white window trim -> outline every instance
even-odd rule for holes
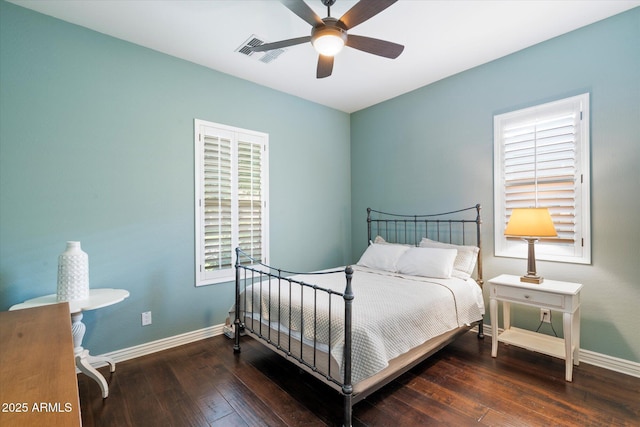
[[[261,170],[262,196],[262,237],[262,253],[261,262],[267,263],[269,255],[269,211],[268,207],[269,193],[269,158],[268,153],[269,135],[265,133],[234,127],[202,120],[194,119],[195,176],[195,195],[194,199],[195,213],[195,285],[200,286],[233,281],[235,280],[235,271],[234,267],[218,270],[214,272],[206,272],[204,266],[204,174],[204,138],[203,133],[206,128],[214,128],[218,133],[230,135],[232,139],[232,158],[235,159],[238,143],[238,136],[242,136],[244,142],[256,143],[262,145],[262,166]],[[238,245],[238,217],[237,206],[232,204],[232,266],[235,265],[236,256],[235,249]],[[237,175],[233,171],[232,176],[232,187],[233,197],[237,197]]]
[[[494,116],[494,238],[495,256],[527,259],[527,243],[517,239],[507,239],[504,235],[505,220],[507,213],[504,180],[504,146],[501,135],[504,123],[515,118],[537,115],[537,113],[551,111],[560,106],[573,104],[580,109],[581,118],[577,126],[578,139],[576,148],[577,160],[577,179],[579,183],[576,190],[576,227],[575,231],[576,241],[573,247],[573,253],[568,253],[566,248],[562,249],[551,241],[541,241],[536,244],[536,259],[541,260],[583,264],[591,264],[590,180],[590,136],[589,129],[590,118],[589,93]]]

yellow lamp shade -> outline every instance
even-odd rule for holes
[[[506,236],[523,237],[553,237],[557,236],[553,221],[547,208],[514,208],[504,233]]]

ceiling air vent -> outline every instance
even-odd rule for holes
[[[269,63],[278,58],[281,54],[286,51],[283,49],[276,49],[265,52],[255,52],[250,49],[253,47],[258,46],[264,44],[265,42],[263,39],[255,35],[252,35],[236,49],[236,51],[246,56],[254,58],[264,63]]]

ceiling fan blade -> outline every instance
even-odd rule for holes
[[[383,40],[367,37],[349,34],[346,44],[348,46],[368,53],[392,59],[396,58],[404,51],[404,46],[402,45]]]
[[[358,25],[374,16],[387,8],[396,2],[398,0],[361,0],[357,3],[340,18],[340,21],[345,25],[347,30],[352,28]]]
[[[300,44],[311,41],[311,36],[303,36],[305,37],[300,37],[292,39],[289,39],[271,43],[266,43],[261,45],[255,46],[249,49],[254,52],[259,52],[277,49],[291,46]]]
[[[280,0],[282,4],[298,16],[304,20],[312,26],[320,25],[324,25],[322,19],[302,0]]]
[[[319,55],[317,69],[317,77],[318,79],[327,77],[331,75],[333,67],[334,61],[334,57],[332,56]]]

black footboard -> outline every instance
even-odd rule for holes
[[[243,330],[249,331],[253,336],[288,358],[294,359],[301,365],[321,379],[336,385],[344,396],[344,425],[351,425],[353,384],[352,379],[352,305],[354,298],[351,282],[354,270],[349,266],[342,270],[308,273],[298,273],[272,268],[253,259],[237,247],[236,252],[236,293],[234,326],[235,332],[234,353],[240,353],[240,335]],[[306,308],[301,302],[299,316],[301,336],[294,336],[290,328],[282,328],[280,320],[284,318],[288,325],[292,324],[292,310],[283,309],[283,299],[292,301],[292,295],[299,293],[301,299],[309,295],[313,297],[312,313],[303,313]],[[345,274],[346,283],[344,292],[338,292],[294,279],[291,275],[320,275],[341,273]],[[332,372],[330,361],[332,334],[344,334],[343,375],[338,372]],[[328,317],[327,362],[326,366],[318,366],[317,349],[322,345],[316,336],[318,316]],[[332,312],[331,298],[340,298],[344,300],[344,313]],[[312,324],[307,327],[313,331],[313,336],[305,343],[303,337],[305,328],[304,320],[308,318],[312,318]],[[267,305],[266,314],[261,306],[258,318],[254,316],[254,299],[257,294],[260,299],[259,305]],[[341,330],[332,330],[334,316],[343,317],[342,321],[344,326]],[[329,302],[328,307],[320,307],[316,302],[323,295]],[[275,318],[279,319],[275,331],[270,326],[270,320]],[[311,347],[311,354],[305,354],[305,347]],[[283,296],[283,289],[289,292]],[[265,325],[263,317],[269,320]],[[278,290],[272,294],[273,288]]]

